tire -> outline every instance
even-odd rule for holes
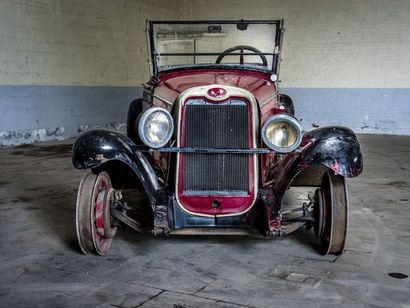
[[[76,225],[77,237],[80,248],[84,254],[91,253],[96,253],[100,255],[106,255],[110,248],[114,236],[116,232],[116,227],[111,225],[110,207],[114,189],[112,189],[111,181],[108,173],[104,172],[97,174],[90,172],[84,176],[80,184],[77,197],[76,210]]]
[[[134,143],[138,145],[142,145],[143,144],[137,132],[138,130],[138,121],[143,109],[143,102],[142,98],[139,98],[134,100],[130,103],[127,115],[127,135]]]
[[[347,190],[345,182],[345,178],[339,175],[327,173],[324,174],[322,181],[321,188],[316,191],[315,214],[316,219],[315,228],[315,234],[320,240],[321,245],[320,246],[322,254],[332,254],[339,255],[343,253],[345,245],[347,233],[348,213],[348,201]]]

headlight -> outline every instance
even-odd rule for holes
[[[173,133],[174,127],[173,123],[173,119],[169,112],[164,109],[157,107],[155,107],[150,109],[143,113],[139,121],[138,126],[138,133],[142,141],[148,146],[154,148],[158,148],[162,147],[167,144]]]
[[[276,152],[281,153],[287,153],[292,151],[296,149],[300,144],[302,140],[302,128],[300,124],[296,119],[289,115],[285,114],[279,114],[271,117],[266,121],[262,128],[262,138],[266,145],[267,145]]]

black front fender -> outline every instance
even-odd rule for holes
[[[360,144],[356,136],[352,130],[344,127],[323,127],[307,133],[304,137],[308,144],[302,153],[299,164],[306,165],[318,164],[319,163],[339,174],[345,177],[356,177],[362,172],[363,164],[362,154]]]
[[[290,185],[295,186],[320,186],[321,180],[324,172],[331,171],[345,177],[354,177],[359,175],[363,169],[363,162],[360,144],[356,136],[352,130],[344,127],[324,127],[312,131],[305,134],[303,138],[302,147],[291,154],[285,156],[281,162],[275,169],[273,176],[276,180],[273,186],[274,192],[281,201],[286,190]]]
[[[113,187],[120,186],[119,188],[132,188],[135,184],[135,179],[137,179],[146,192],[150,200],[151,204],[154,202],[160,186],[156,178],[156,175],[151,165],[147,159],[141,152],[137,151],[137,147],[130,139],[119,133],[106,130],[90,130],[77,137],[73,147],[72,162],[75,168],[80,169],[91,169],[95,172],[108,171],[113,181]]]

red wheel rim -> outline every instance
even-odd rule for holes
[[[109,215],[109,209],[108,210],[105,208],[110,206],[110,200],[107,199],[109,190],[111,189],[111,182],[109,177],[107,173],[103,172],[98,175],[94,185],[91,203],[91,223],[92,237],[94,246],[97,253],[101,255],[105,255],[108,251],[111,245],[112,241],[112,236],[107,236],[105,223],[110,220],[105,217],[106,213]]]

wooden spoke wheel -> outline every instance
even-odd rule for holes
[[[316,237],[320,239],[321,245],[321,250],[324,255],[329,254],[329,253],[339,255],[343,253],[347,234],[348,210],[348,202],[347,191],[344,177],[328,173],[325,173],[323,177],[320,189],[317,189],[315,193],[315,203],[314,207],[315,223],[314,229]]]
[[[76,225],[78,242],[81,249],[84,254],[92,252],[102,255],[107,254],[112,242],[112,240],[116,232],[116,228],[111,225],[110,205],[113,199],[115,190],[112,187],[109,175],[105,171],[98,174],[89,173],[83,177],[78,190],[76,209]]]

